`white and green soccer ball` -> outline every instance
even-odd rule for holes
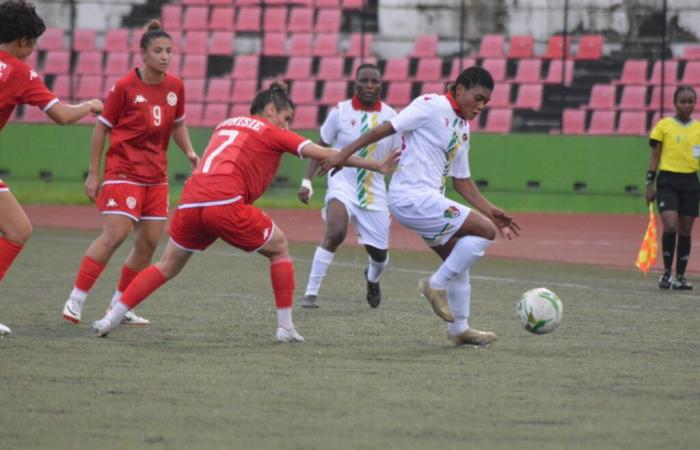
[[[563,313],[563,305],[561,301],[555,293],[545,288],[538,288],[527,291],[523,294],[518,303],[516,311],[521,324],[527,331],[536,334],[546,334],[552,331],[558,327],[561,321]]]

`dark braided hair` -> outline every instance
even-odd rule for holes
[[[691,92],[696,99],[697,101],[697,96],[696,92],[692,86],[688,85],[679,85],[675,91],[673,96],[673,100],[674,104],[676,103],[680,94],[687,91],[687,92]]]
[[[163,29],[160,22],[154,19],[148,22],[144,27],[145,31],[141,38],[140,43],[140,49],[146,50],[150,44],[150,42],[154,39],[163,37],[172,40],[171,36],[165,31]]]
[[[24,0],[8,0],[0,3],[0,43],[9,43],[19,39],[36,40],[43,34],[46,29],[45,23],[37,14],[33,4]]]
[[[259,91],[252,102],[250,110],[250,115],[258,115],[263,112],[265,108],[269,103],[273,103],[277,111],[282,111],[288,108],[294,109],[295,108],[294,104],[287,94],[287,88],[286,84],[280,81],[273,81],[267,89]]]
[[[461,85],[467,89],[477,86],[481,86],[490,90],[493,90],[494,86],[494,81],[490,73],[485,69],[479,66],[472,66],[463,70],[459,75],[454,83],[451,87],[450,92],[454,95],[456,91],[456,86]]]

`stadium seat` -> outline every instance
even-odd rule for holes
[[[229,116],[234,117],[246,116],[250,115],[250,103],[236,103],[231,106]]]
[[[617,134],[626,135],[646,135],[647,131],[646,122],[647,119],[646,112],[636,111],[622,111],[620,114],[619,122],[617,130]]]
[[[211,39],[209,49],[209,55],[233,56],[235,48],[235,37],[233,32],[229,31],[214,31],[211,35]]]
[[[688,45],[684,48],[682,58],[683,59],[690,61],[700,61],[700,46],[694,46]]]
[[[186,7],[183,18],[183,28],[188,31],[197,30],[207,30],[208,26],[208,18],[209,10],[207,7],[197,6]]]
[[[482,62],[481,66],[485,69],[490,72],[495,82],[505,81],[506,71],[506,59],[486,59]]]
[[[585,110],[568,108],[564,110],[563,117],[562,130],[563,134],[584,134],[585,130],[585,124],[586,112]]]
[[[260,59],[258,55],[240,55],[235,58],[232,73],[232,78],[236,80],[257,80],[258,76]]]
[[[562,59],[564,52],[564,37],[561,35],[554,35],[549,38],[547,48],[545,52],[542,56],[543,59]],[[571,40],[570,36],[567,36],[566,43],[566,50],[567,60],[571,55],[570,48]]]
[[[232,82],[230,79],[222,78],[209,78],[205,100],[208,103],[229,103],[231,96],[231,86]]]
[[[363,0],[342,0],[342,9],[347,10],[359,10],[363,9],[365,4]]]
[[[561,84],[562,78],[562,62],[560,58],[559,60],[552,60],[549,62],[549,66],[546,77],[544,81],[545,84]],[[566,86],[570,86],[573,82],[574,68],[574,60],[566,60],[564,78]]]
[[[293,56],[288,59],[286,72],[285,73],[284,78],[288,80],[307,80],[311,78],[313,58],[306,56]]]
[[[76,51],[92,51],[96,50],[95,44],[97,35],[97,31],[93,29],[75,29],[72,40],[72,49]]]
[[[517,83],[541,83],[541,77],[542,59],[521,59],[518,64],[515,77],[513,81]]]
[[[295,7],[291,9],[288,27],[289,32],[302,33],[309,33],[313,31],[314,10],[311,8],[305,8]]]
[[[468,121],[470,134],[481,130],[480,119],[481,121],[481,114],[472,120]]]
[[[265,8],[263,22],[263,30],[267,33],[278,33],[287,31],[287,16],[288,12],[286,6],[280,7],[269,7]]]
[[[328,81],[324,83],[320,103],[327,105],[334,105],[348,97],[347,96],[347,82],[343,81]]]
[[[184,56],[180,75],[184,78],[206,78],[207,72],[207,57],[204,55],[198,55],[190,54]]]
[[[579,60],[598,60],[602,57],[603,43],[603,36],[600,34],[595,34],[593,35],[584,35],[580,38],[577,52],[574,59]]]
[[[293,121],[293,128],[298,129],[314,129],[318,127],[318,107],[314,105],[301,105],[296,108]]]
[[[408,58],[391,58],[386,61],[383,76],[383,81],[405,81],[408,79],[410,62]]]
[[[358,67],[362,64],[370,64],[377,65],[378,61],[375,57],[371,57],[359,58],[360,57],[353,59],[352,69],[349,75],[350,79],[355,79],[355,77]]]
[[[612,110],[615,106],[615,86],[606,84],[594,84],[591,91],[587,108],[597,110]]]
[[[462,70],[472,66],[476,65],[476,59],[471,57],[461,58],[461,65],[460,63],[460,59],[458,58],[453,59],[450,74],[448,78],[448,81],[452,82],[456,80]]]
[[[518,109],[527,109],[538,110],[542,107],[543,89],[543,84],[523,84],[519,86],[514,107]]]
[[[504,58],[504,53],[503,49],[504,43],[504,36],[500,34],[484,34],[482,37],[478,54],[478,57],[483,58],[497,59]]]
[[[318,72],[315,77],[320,80],[339,80],[344,79],[344,57],[321,57]]]
[[[315,32],[334,33],[340,32],[341,24],[341,9],[319,9],[315,26]],[[318,7],[318,2],[316,4]]]
[[[58,50],[62,50],[66,48],[64,44],[64,33],[63,29],[57,28],[46,28],[45,32],[42,35],[38,40],[36,47],[37,50],[51,51]]]
[[[231,97],[231,101],[234,103],[248,103],[253,100],[257,92],[257,86],[258,82],[254,79],[244,80],[246,79],[233,79],[233,85]]]
[[[678,61],[666,60],[664,66],[664,83],[668,85],[673,85],[677,84]],[[655,85],[661,84],[661,67],[662,61],[658,59],[654,64],[651,78],[649,79],[649,83]]]
[[[103,92],[103,77],[99,75],[87,75],[78,77],[78,79],[74,94],[74,98],[81,100],[96,98],[102,98]]]
[[[297,33],[291,35],[289,55],[292,56],[312,56],[313,35],[309,33]]]
[[[22,121],[28,123],[48,123],[52,120],[39,108],[28,105],[24,105],[23,113],[22,117]]]
[[[522,35],[518,36],[512,36],[510,40],[509,49],[506,57],[509,59],[520,59],[531,58],[533,57],[534,41],[534,37],[527,35]]]
[[[164,29],[169,32],[182,29],[182,6],[177,4],[167,4],[162,6],[161,13],[161,21]]]
[[[235,15],[235,9],[230,6],[226,6],[222,7],[215,7],[211,9],[211,11],[208,28],[213,31],[234,31]]]
[[[436,81],[442,79],[442,58],[426,57],[418,60],[417,71],[416,70],[415,80],[420,81]]]
[[[513,111],[510,109],[489,109],[488,115],[486,119],[486,123],[483,129],[485,132],[500,133],[509,133],[511,129]]]
[[[493,108],[508,108],[512,107],[511,100],[511,85],[507,83],[496,83],[492,92],[488,107]]]
[[[594,110],[592,114],[591,121],[588,131],[588,134],[593,135],[610,135],[614,134],[615,118],[615,111],[599,110]]]
[[[339,37],[338,33],[318,33],[316,37],[314,44],[313,51],[312,50],[314,56],[334,56],[338,54],[338,45]]]
[[[631,85],[623,87],[622,94],[618,109],[623,110],[634,110],[638,111],[646,109],[646,102],[647,86],[642,86]]]
[[[106,76],[103,85],[103,93],[102,97],[104,98],[108,95],[112,88],[116,83],[122,76]]]
[[[421,84],[420,95],[429,94],[441,94],[445,93],[445,88],[447,83],[443,81],[436,82],[424,82]]]
[[[201,120],[202,122],[203,104],[201,103],[191,103],[187,102],[185,105],[185,121],[188,126],[196,127],[200,127],[202,125]]]
[[[206,5],[208,4],[208,0],[181,0],[181,2],[182,4],[187,6],[196,5]]]
[[[365,55],[372,55],[372,51],[373,35],[370,33],[365,33],[363,40],[361,33],[352,33],[350,37],[350,41],[346,56],[355,57],[359,57]]]
[[[187,101],[198,102],[203,102],[205,99],[205,92],[206,80],[202,79],[188,78],[183,81]]]
[[[240,8],[236,19],[235,32],[261,32],[261,8],[258,6],[246,6]]]
[[[230,1],[234,3],[235,3],[236,7],[256,6],[261,4],[263,0],[228,0]],[[272,4],[268,0],[267,4]]]
[[[614,84],[635,85],[643,85],[647,83],[648,60],[639,59],[627,59],[624,63],[620,79],[615,81]]]
[[[54,50],[53,51],[47,52],[44,63],[42,73],[45,74],[52,74],[61,75],[70,73],[70,51]]]
[[[213,103],[211,104],[205,104],[204,110],[201,122],[202,126],[207,127],[216,127],[219,123],[228,118],[229,104]]]
[[[411,100],[412,83],[404,81],[392,81],[387,88],[387,94],[385,100],[386,103],[393,107],[402,108],[409,104]]]
[[[316,0],[314,4],[316,8],[333,8],[337,9],[340,8],[340,1],[338,0]]]
[[[77,53],[76,65],[74,70],[76,74],[83,75],[102,75],[103,72],[102,67],[103,53],[100,51],[86,51]]]
[[[168,72],[169,73],[178,77],[182,77],[183,60],[183,56],[178,53],[173,53],[171,56],[171,60]],[[132,57],[132,66],[134,61],[138,61],[139,65],[143,65],[140,55]],[[200,76],[194,76],[194,78],[204,78],[204,74]],[[206,70],[206,61],[204,67]],[[192,56],[197,56],[195,55],[189,55]],[[206,60],[206,57],[203,58]]]
[[[130,51],[129,42],[130,44],[130,30],[122,28],[115,28],[113,29],[109,29],[105,34],[104,41],[104,50],[108,52],[113,52],[126,53]],[[135,36],[134,40],[138,40]],[[140,35],[138,37],[140,40]]]
[[[204,31],[190,31],[186,33],[183,53],[188,54],[195,54],[206,55],[208,51],[208,32]]]
[[[315,96],[316,82],[307,78],[306,80],[300,80],[294,81],[290,89],[290,98],[297,104],[315,104],[316,102]]]
[[[665,114],[669,114],[675,112],[675,108],[673,100],[673,94],[676,87],[666,86],[663,91],[664,103],[663,102],[664,110]],[[661,86],[654,86],[652,89],[651,97],[648,105],[648,109],[653,110],[659,110],[661,102],[660,104]]]
[[[681,80],[681,84],[696,86],[696,91],[700,84],[700,60],[696,61],[690,61],[686,63],[683,76]]]
[[[274,32],[272,33],[265,33],[263,37],[263,55],[268,56],[286,56],[287,54],[286,46],[287,34],[285,33]]]
[[[71,84],[71,76],[67,75],[58,75],[54,77],[53,82],[51,86],[51,91],[60,99],[70,99],[73,93],[73,90]]]
[[[38,51],[32,51],[25,61],[25,63],[31,67],[32,69],[36,70],[38,65]]]
[[[411,55],[412,57],[421,58],[432,58],[437,56],[438,35],[418,35],[415,41],[413,53]]]

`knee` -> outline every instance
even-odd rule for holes
[[[115,250],[117,248],[121,245],[128,235],[128,232],[116,231],[107,231],[106,229],[100,237],[100,239],[103,245],[111,250]]]
[[[373,260],[377,262],[382,263],[386,261],[388,257],[388,250],[386,249],[379,249],[375,248],[369,249],[368,247],[368,252],[370,256]]]
[[[4,237],[8,240],[23,246],[27,241],[28,241],[32,234],[33,230],[32,226],[28,221],[17,228],[12,230],[8,230]]]
[[[154,253],[157,248],[159,242],[157,241],[143,239],[145,240],[139,240],[136,242],[134,247],[137,253],[143,256],[150,258]]]
[[[326,234],[324,238],[323,247],[329,251],[334,252],[343,242],[345,238],[345,233],[341,231],[335,230],[330,230]]]
[[[492,241],[496,238],[497,232],[497,228],[495,224],[491,223],[489,223],[481,237],[488,240]]]

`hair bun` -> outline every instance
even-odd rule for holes
[[[287,84],[283,81],[279,80],[275,80],[270,83],[269,88],[270,90],[274,90],[281,91],[287,94],[288,88]]]
[[[148,32],[149,31],[159,30],[163,28],[162,27],[160,21],[156,19],[153,19],[146,23],[144,27],[144,31]]]

